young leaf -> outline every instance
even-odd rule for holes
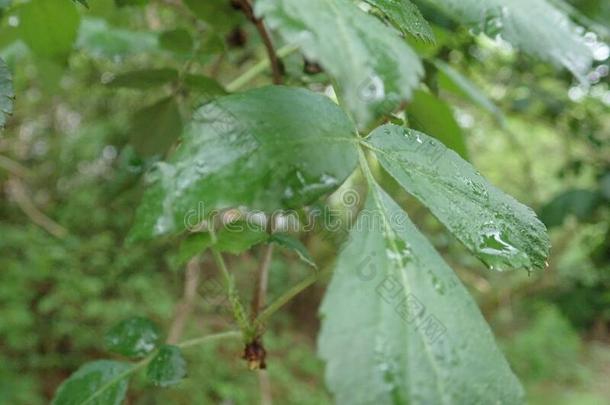
[[[311,202],[336,188],[354,169],[357,161],[355,129],[349,119],[338,106],[326,97],[306,90],[277,86],[272,86],[223,97],[203,106],[196,112],[191,125],[185,133],[182,142],[169,162],[160,164],[152,177],[153,183],[148,190],[138,211],[131,238],[140,239],[181,230],[208,217],[218,209],[246,206],[253,210],[272,211],[276,209],[298,207]]]
[[[105,342],[108,350],[129,357],[142,357],[149,353],[155,349],[160,338],[160,332],[156,325],[148,319],[139,317],[134,317],[122,321],[113,327],[105,336]]]
[[[365,141],[374,149],[381,164],[407,191],[419,199],[469,249],[491,268],[500,269],[502,265],[517,268],[544,268],[550,245],[545,227],[536,217],[532,210],[487,182],[470,164],[436,140],[420,132],[392,125],[385,125],[374,131]]]
[[[123,403],[127,390],[128,383],[127,374],[133,365],[121,362],[106,360],[99,360],[85,364],[60,385],[52,401],[52,405],[80,405],[84,404],[93,405],[119,405]],[[121,378],[124,374],[125,378]]]
[[[65,59],[71,51],[77,36],[80,20],[75,4],[65,0],[38,0],[28,2],[20,7],[19,22],[20,36],[33,52],[40,56],[56,59]]]
[[[170,345],[164,345],[159,348],[158,352],[153,358],[147,368],[147,379],[157,386],[166,387],[178,384],[186,375],[186,362],[181,353],[180,348]]]
[[[420,12],[416,5],[409,0],[364,0],[368,3],[381,10],[393,25],[397,28],[405,35],[410,34],[423,41],[431,43],[436,42],[431,28]]]
[[[147,156],[166,152],[167,150],[175,141],[181,135],[183,127],[182,120],[178,105],[173,97],[167,97],[150,106],[143,108],[135,113],[132,120],[131,135],[131,140],[136,151],[142,155]]]
[[[0,57],[0,129],[4,127],[9,116],[12,112],[14,95],[11,74],[9,69],[5,62]]]
[[[106,85],[113,87],[122,87],[136,89],[147,89],[152,87],[161,86],[178,80],[178,71],[174,69],[164,68],[159,69],[145,69],[132,71],[118,75]]]
[[[423,69],[419,59],[402,38],[374,17],[365,13],[349,0],[308,0],[306,7],[301,0],[260,0],[256,2],[257,15],[262,16],[269,27],[278,30],[288,42],[298,44],[309,61],[319,62],[338,84],[338,92],[342,101],[351,112],[361,128],[365,128],[380,115],[389,113],[402,102],[409,99],[413,89],[419,82]]]
[[[542,59],[565,67],[578,77],[582,77],[590,68],[592,61],[592,53],[578,34],[575,26],[567,16],[546,0],[489,0],[485,1],[475,0],[424,0],[453,18],[482,32],[493,38],[499,37],[509,42],[519,48]]]
[[[301,241],[292,236],[288,234],[280,233],[275,233],[271,235],[270,242],[276,243],[281,246],[288,249],[292,250],[297,253],[297,254],[302,261],[315,268],[317,267],[314,261],[306,247],[301,243]]]
[[[573,214],[579,221],[584,222],[592,219],[595,212],[598,207],[603,204],[602,196],[599,192],[585,189],[572,189],[563,192],[555,197],[541,208],[540,213],[540,218],[545,224],[549,228],[562,225],[566,217]]]
[[[318,343],[320,356],[326,361],[326,381],[338,404],[519,404],[523,402],[523,390],[497,346],[490,330],[475,303],[457,277],[397,204],[375,184],[371,185],[366,204],[350,234],[348,242],[339,256],[333,277],[321,307],[322,325]]]
[[[417,91],[414,95],[412,102],[406,108],[410,127],[428,134],[439,140],[445,145],[456,152],[466,160],[468,156],[467,146],[461,129],[454,117],[453,112],[450,106],[429,92]]]

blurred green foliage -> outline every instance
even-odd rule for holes
[[[0,1],[0,54],[12,69],[16,98],[14,113],[0,137],[0,385],[0,404],[47,404],[58,384],[85,361],[103,357],[103,334],[123,316],[146,316],[168,329],[183,291],[184,261],[175,259],[181,241],[170,238],[147,244],[128,245],[124,243],[142,192],[143,175],[160,156],[139,156],[131,142],[134,116],[167,96],[178,95],[178,111],[186,121],[192,107],[205,99],[216,82],[183,88],[170,81],[147,91],[105,86],[118,74],[136,69],[190,69],[226,83],[265,55],[259,40],[244,18],[226,3],[215,11],[186,0],[193,12],[175,2],[150,1],[150,5],[117,7],[112,0],[90,0],[88,10],[78,5],[80,24],[75,53],[31,42],[18,31],[18,16],[29,11],[27,1]],[[435,56],[463,74],[504,113],[501,118],[444,85],[441,71],[428,75],[426,82],[440,100],[450,103],[456,121],[444,124],[465,138],[455,140],[486,177],[539,212],[551,231],[553,249],[548,269],[540,273],[489,273],[419,205],[405,195],[400,201],[470,288],[495,331],[516,373],[529,389],[531,404],[607,404],[610,355],[610,100],[607,54],[591,71],[587,88],[570,76],[481,36],[474,36],[422,6],[423,16],[433,23],[437,45],[420,44],[420,53]],[[323,384],[323,365],[315,356],[318,305],[324,286],[319,284],[296,299],[271,325],[266,339],[272,395],[287,404],[324,404],[332,401]],[[257,375],[246,370],[238,343],[197,347],[184,354],[190,366],[188,377],[174,389],[151,388],[139,377],[127,400],[132,404],[254,403],[259,397]],[[312,271],[291,252],[281,252],[273,263],[270,284],[271,298]],[[610,6],[606,0],[572,1],[572,18],[598,31],[596,38],[607,41]],[[185,334],[194,337],[227,325],[229,321],[216,301],[201,299]],[[342,241],[320,232],[305,235],[304,242],[320,267],[328,265]],[[239,286],[249,286],[262,252],[230,257]],[[285,59],[288,82],[318,86],[326,76],[303,74],[303,59],[294,55]],[[219,276],[210,259],[204,256],[202,296]],[[54,235],[45,230],[31,204],[67,232]],[[48,49],[49,55],[32,54],[26,45]]]

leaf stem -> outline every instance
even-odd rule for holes
[[[226,90],[230,92],[234,92],[240,89],[263,72],[270,67],[270,63],[268,59],[263,59],[242,74],[227,85],[226,86]],[[277,56],[281,58],[289,55],[293,53],[299,49],[298,46],[290,44],[278,49]]]

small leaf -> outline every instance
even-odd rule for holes
[[[155,349],[160,338],[160,333],[158,328],[153,322],[148,319],[139,317],[133,317],[122,321],[113,327],[105,336],[105,340],[108,350],[129,357],[142,357],[149,353]]]
[[[184,0],[184,2],[189,9],[200,19],[204,21],[212,27],[216,33],[222,35],[226,34],[243,21],[243,13],[240,12],[231,7],[231,2],[223,0]]]
[[[86,403],[89,405],[119,405],[123,403],[126,395],[128,384],[128,372],[133,366],[128,363],[106,360],[98,360],[84,365],[63,382],[57,390],[52,401],[52,405],[80,405]]]
[[[2,129],[5,125],[9,115],[12,113],[13,107],[13,102],[14,96],[12,80],[11,74],[9,69],[5,62],[0,57],[0,129]]]
[[[108,86],[113,87],[122,87],[136,89],[147,89],[152,87],[161,86],[178,80],[178,72],[174,69],[163,68],[161,69],[145,69],[132,71],[117,75],[114,79],[107,83]]]
[[[176,256],[172,264],[177,267],[183,266],[185,264],[192,258],[198,254],[202,253],[212,245],[212,239],[208,233],[191,233],[181,243]]]
[[[339,99],[352,114],[360,129],[365,129],[380,116],[390,113],[403,102],[410,99],[412,91],[418,84],[423,73],[423,67],[418,57],[407,44],[396,32],[373,16],[365,13],[353,2],[345,0],[307,0],[307,6],[303,6],[303,0],[257,0],[256,5],[256,13],[263,18],[270,28],[279,31],[286,41],[298,45],[309,61],[317,62],[336,80]]]
[[[456,152],[465,159],[469,157],[463,133],[455,118],[450,106],[432,94],[424,91],[417,91],[414,95],[412,102],[407,106],[407,111],[410,127],[430,135],[441,141],[443,144]]]
[[[467,162],[436,140],[420,132],[392,125],[384,125],[373,132],[365,141],[374,149],[381,164],[406,190],[417,198],[469,249],[491,268],[501,270],[501,266],[531,269],[543,269],[549,252],[550,244],[544,225],[539,221],[532,210],[492,185],[485,179]]]
[[[314,260],[305,246],[296,238],[288,234],[282,233],[273,233],[270,239],[270,242],[273,242],[285,248],[292,250],[297,253],[300,259],[312,267],[317,268]]]
[[[132,118],[131,137],[131,141],[137,152],[145,156],[163,153],[178,139],[182,132],[182,118],[177,103],[173,97],[169,97],[159,101],[154,104],[136,112]]]
[[[158,353],[154,356],[147,368],[147,378],[155,385],[163,387],[167,387],[178,384],[186,375],[186,362],[182,355],[179,347],[170,345],[162,345],[159,349]]]
[[[523,404],[523,389],[496,345],[492,334],[476,304],[458,278],[414,225],[403,210],[376,184],[372,182],[365,206],[352,230],[343,251],[339,255],[333,276],[321,306],[322,324],[318,344],[320,356],[326,361],[326,381],[338,404],[362,405],[377,404]]]
[[[200,222],[219,210],[244,206],[252,210],[272,211],[284,208],[296,208],[310,203],[337,188],[354,169],[357,161],[356,132],[351,121],[339,107],[326,97],[306,90],[279,86],[270,86],[220,98],[201,107],[194,115],[193,121],[182,138],[182,142],[168,163],[160,163],[150,177],[153,183],[146,193],[136,216],[136,224],[130,236],[131,241],[178,231]]]
[[[185,54],[189,53],[193,51],[194,42],[192,36],[187,30],[183,29],[175,29],[162,32],[159,37],[159,43],[161,47],[172,52]]]
[[[541,208],[540,213],[540,218],[545,224],[549,228],[562,225],[566,217],[573,215],[580,221],[587,221],[591,219],[595,211],[602,203],[601,195],[595,191],[580,189],[576,189],[563,192],[555,197]]]
[[[434,65],[439,71],[439,86],[445,90],[460,96],[464,96],[483,109],[490,113],[500,122],[504,122],[504,117],[502,111],[484,94],[485,93],[461,73],[441,60],[437,59],[433,61]]]
[[[214,247],[221,252],[226,252],[237,255],[246,251],[256,245],[264,242],[269,239],[269,234],[265,231],[264,227],[254,224],[249,221],[238,221],[230,224],[224,225],[217,235],[217,243]]]
[[[409,0],[364,0],[368,3],[381,10],[394,26],[400,30],[405,35],[410,34],[423,41],[431,43],[435,42],[434,35],[430,26],[424,18],[416,5]]]
[[[184,84],[190,89],[196,91],[200,93],[206,97],[208,101],[213,99],[219,96],[228,95],[227,91],[222,87],[222,85],[215,80],[206,76],[194,74],[185,74],[183,80]]]
[[[23,4],[19,10],[19,28],[21,37],[31,50],[39,56],[57,59],[65,59],[71,51],[76,40],[80,21],[80,17],[75,4],[65,0],[36,0]]]

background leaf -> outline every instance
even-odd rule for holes
[[[136,70],[116,75],[107,85],[111,87],[122,87],[136,89],[147,89],[152,87],[161,86],[178,80],[178,71],[174,69],[164,68],[159,69],[146,69]]]
[[[132,118],[131,135],[131,141],[136,150],[143,156],[149,156],[166,152],[181,134],[183,129],[182,118],[177,103],[173,97],[167,97],[150,106],[144,108],[136,112]]]
[[[61,0],[34,0],[21,6],[19,14],[20,26],[20,35],[23,40],[34,53],[40,56],[62,60],[66,58],[71,51],[76,40],[80,22],[80,17],[75,5],[71,1]]]
[[[255,210],[270,210],[307,204],[336,188],[353,170],[356,164],[355,129],[348,118],[337,105],[324,96],[300,89],[274,86],[254,90],[221,98],[200,108],[196,113],[183,141],[169,162],[160,164],[153,176],[154,184],[150,187],[138,212],[132,238],[143,238],[183,229],[187,224],[195,225],[218,209],[245,206]]]
[[[13,90],[12,79],[10,71],[4,60],[0,58],[0,129],[4,127],[9,116],[12,112],[13,108],[14,91]]]
[[[402,102],[409,99],[413,88],[417,86],[423,71],[420,60],[404,41],[392,30],[372,16],[365,13],[349,0],[309,0],[305,8],[301,0],[260,0],[256,2],[257,15],[264,17],[267,24],[271,29],[278,30],[287,42],[298,44],[308,60],[319,62],[338,84],[338,94],[342,102],[353,115],[360,128],[365,128],[380,115],[389,113]]]
[[[153,322],[148,319],[139,317],[134,317],[122,321],[109,330],[105,336],[105,340],[108,350],[129,357],[142,357],[149,353],[155,349],[160,338],[160,333],[158,328]]]
[[[417,91],[414,95],[412,102],[408,105],[406,109],[410,127],[430,135],[441,141],[444,145],[458,153],[463,159],[468,159],[468,151],[462,130],[456,121],[451,107],[443,101],[429,92]]]
[[[307,249],[300,240],[288,234],[282,233],[275,233],[271,235],[270,242],[276,243],[281,246],[285,248],[289,249],[295,252],[299,257],[303,261],[309,265],[315,268],[317,267],[313,258]]]
[[[468,248],[490,267],[499,270],[504,266],[516,268],[543,269],[548,255],[550,244],[544,225],[537,219],[533,211],[489,183],[469,164],[439,142],[422,133],[392,125],[385,125],[374,131],[365,141],[375,148],[376,155],[382,165],[406,190],[417,198]]]
[[[338,404],[440,404],[493,403],[516,404],[523,403],[523,390],[495,343],[489,328],[474,302],[459,280],[426,239],[411,222],[404,211],[375,184],[371,186],[366,203],[337,262],[333,277],[321,307],[322,325],[318,343],[320,356],[326,361],[326,381]]]
[[[128,381],[126,378],[117,378],[131,368],[130,364],[121,362],[106,360],[98,360],[84,365],[63,382],[56,392],[51,405],[80,405],[84,403],[95,405],[118,405],[122,404],[127,391]]]
[[[186,362],[181,353],[180,348],[170,345],[164,345],[159,348],[158,352],[153,358],[149,364],[147,370],[147,379],[157,386],[166,387],[178,384],[186,375]]]

